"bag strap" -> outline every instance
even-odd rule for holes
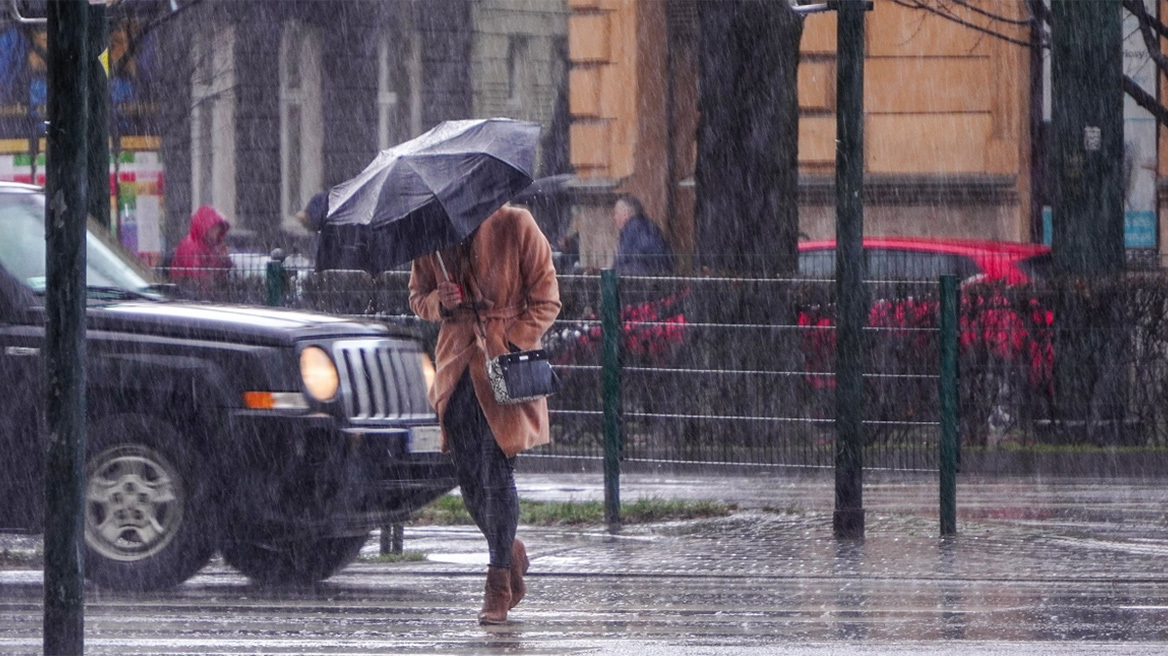
[[[469,306],[475,317],[477,329],[476,339],[485,356],[490,359],[487,349],[485,324],[479,311],[478,302],[472,299]],[[473,264],[470,260],[468,253],[468,270],[463,272],[465,277],[473,274]],[[469,294],[469,284],[465,286]],[[514,345],[508,342],[509,346],[514,347]],[[477,283],[474,287],[478,288]]]
[[[457,282],[463,289],[465,294],[469,294],[470,289],[469,280],[473,273],[473,264],[468,247],[464,248],[461,243],[455,247],[457,268],[456,273],[461,274],[463,280],[453,281],[440,251],[435,251],[434,255],[439,265],[443,278],[447,281]],[[478,310],[478,303],[471,299],[471,303],[463,303],[471,309],[475,317],[478,330],[477,338],[485,350],[485,341],[486,333],[484,324]],[[461,260],[465,260],[465,268]]]

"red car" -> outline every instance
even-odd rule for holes
[[[964,281],[977,276],[981,280],[1000,280],[1008,284],[1019,284],[1044,277],[1051,264],[1050,246],[1024,243],[921,237],[866,237],[862,243],[867,263],[866,278],[875,281],[937,281],[940,275],[951,274]],[[835,274],[835,241],[824,240],[799,243],[799,273],[806,277],[833,279]]]
[[[914,352],[927,354],[932,332],[912,329],[937,327],[937,300],[935,288],[923,286],[919,292],[903,283],[935,283],[941,275],[955,275],[963,282],[960,340],[964,361],[965,414],[973,419],[967,433],[974,442],[988,434],[1002,433],[1018,419],[1019,393],[1049,391],[1053,359],[1053,316],[1036,298],[1012,293],[1008,290],[1045,277],[1053,259],[1046,245],[927,237],[868,237],[863,240],[867,280],[873,283],[868,326],[878,329],[872,341],[883,351],[873,359],[895,367],[911,366]],[[835,341],[833,307],[811,306],[800,313],[799,324],[808,328],[803,341],[808,383],[814,388],[832,388]],[[894,379],[875,391],[876,419],[896,421],[899,416],[919,414],[914,408],[929,391],[911,389],[912,383]],[[835,279],[835,241],[801,242],[798,267],[803,278]],[[884,283],[900,284],[893,294]],[[899,374],[912,373],[901,370],[876,372]]]

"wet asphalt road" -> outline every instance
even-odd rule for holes
[[[661,654],[669,656],[751,654],[1168,654],[1167,491],[1154,482],[1008,481],[963,482],[959,489],[959,535],[948,540],[937,537],[936,484],[928,479],[874,481],[866,485],[867,535],[863,542],[838,542],[831,537],[832,486],[829,477],[669,478],[625,476],[621,496],[627,501],[643,496],[724,499],[744,508],[729,518],[626,527],[618,537],[602,531],[521,528],[532,558],[528,598],[512,612],[512,624],[486,629],[473,621],[481,598],[485,542],[470,528],[406,527],[406,547],[430,554],[426,562],[395,564],[357,563],[314,589],[259,589],[217,561],[187,583],[162,595],[116,595],[92,592],[87,597],[86,654]],[[0,571],[0,654],[39,654],[42,594],[39,571]],[[599,498],[603,491],[597,476],[521,476],[521,496],[534,499]]]

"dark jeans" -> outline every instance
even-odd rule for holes
[[[444,418],[449,450],[455,465],[458,479],[465,506],[489,544],[490,566],[506,568],[510,567],[512,547],[517,528],[519,511],[518,498],[513,475],[514,459],[506,457],[497,444],[477,399],[468,373],[464,373],[451,396]]]

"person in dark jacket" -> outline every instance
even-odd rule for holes
[[[297,212],[296,217],[298,220],[309,232],[314,234],[320,231],[328,212],[328,191],[323,191],[314,195],[308,202],[304,209]]]
[[[366,225],[325,223],[329,210],[329,191],[324,191],[313,196],[297,216],[302,225],[317,237],[315,257],[315,270],[319,272],[327,270],[363,270],[373,274],[379,273],[370,254],[370,229]]]
[[[657,225],[646,216],[639,200],[629,194],[619,197],[614,205],[613,220],[619,232],[619,237],[613,268],[622,274],[633,275],[667,275],[673,273],[673,253]]]

